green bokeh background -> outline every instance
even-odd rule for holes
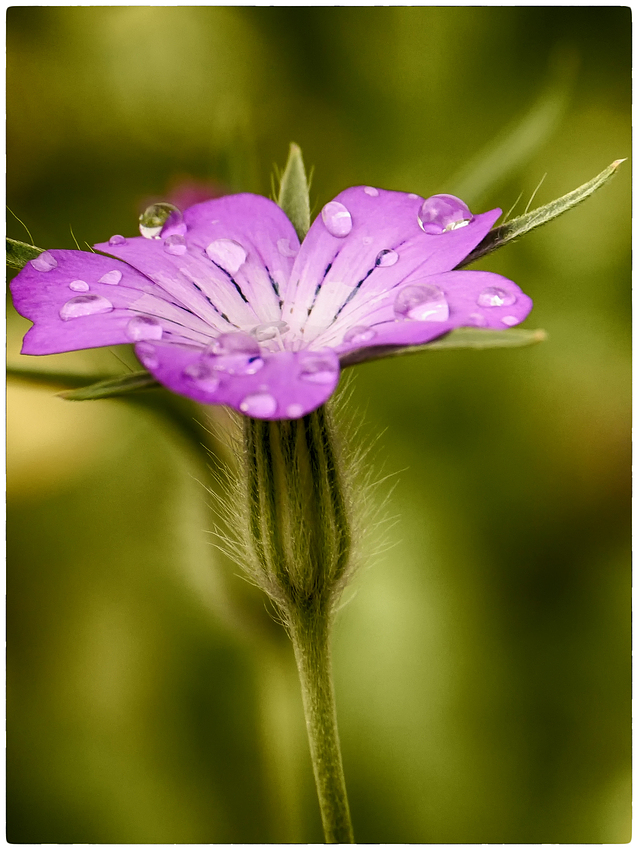
[[[361,843],[615,843],[630,839],[630,419],[630,169],[626,163],[611,183],[576,210],[482,263],[517,281],[536,303],[525,327],[545,327],[550,340],[533,348],[509,351],[440,352],[358,366],[351,378],[350,415],[361,424],[356,440],[374,444],[377,477],[396,473],[373,497],[389,496],[390,531],[372,527],[365,543],[369,554],[335,626],[334,659],[341,737],[355,833]],[[74,247],[70,227],[81,244],[135,231],[138,212],[188,179],[225,191],[269,192],[273,164],[284,165],[289,141],[298,141],[313,172],[314,212],[347,185],[366,184],[426,194],[461,191],[475,211],[526,203],[545,173],[535,203],[543,203],[578,186],[630,151],[630,12],[628,8],[14,7],[8,11],[8,203],[42,247]],[[139,843],[320,842],[322,838],[291,650],[260,597],[214,547],[215,515],[208,474],[186,442],[153,412],[116,401],[69,403],[44,390],[11,383],[8,419],[8,840],[19,843]],[[83,352],[33,360],[17,353],[27,323],[8,308],[9,365],[91,373],[123,370],[112,351]],[[480,154],[537,103],[543,114],[491,161]],[[206,428],[227,422],[223,410],[198,410]],[[26,232],[11,218],[7,233],[22,240]]]

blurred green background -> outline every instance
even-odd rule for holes
[[[534,348],[491,352],[439,352],[356,367],[349,412],[361,423],[357,439],[375,444],[377,476],[398,473],[376,493],[379,500],[391,489],[389,547],[376,554],[384,529],[370,529],[367,562],[338,618],[333,647],[340,727],[355,833],[361,843],[620,843],[630,838],[630,167],[627,163],[609,185],[575,211],[485,260],[482,266],[512,277],[536,301],[525,327],[545,327],[550,340]],[[269,191],[273,164],[284,165],[289,141],[299,142],[313,174],[314,213],[342,188],[359,183],[426,194],[461,191],[476,213],[497,206],[522,210],[545,173],[535,204],[560,196],[630,152],[631,28],[629,8],[13,7],[8,10],[8,203],[41,247],[74,247],[70,227],[81,245],[136,231],[136,217],[147,203],[202,184],[205,191]],[[8,405],[8,840],[17,843],[141,843],[320,842],[322,838],[291,649],[260,597],[214,547],[215,520],[210,475],[185,441],[154,412],[121,402],[69,403],[42,389],[11,382]],[[8,307],[9,365],[90,373],[123,371],[112,349],[31,359],[17,353],[27,323]],[[198,410],[202,440],[214,445],[205,428],[225,425],[223,409]],[[9,215],[8,234],[28,241],[24,229]]]

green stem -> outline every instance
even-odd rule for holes
[[[304,711],[312,761],[326,843],[354,843],[338,734],[329,641],[330,615],[326,610],[289,611],[290,620],[288,628],[293,645],[301,686]]]

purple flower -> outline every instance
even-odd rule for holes
[[[337,387],[341,365],[372,357],[380,348],[421,345],[462,326],[504,329],[520,323],[531,310],[531,300],[512,282],[491,272],[454,270],[489,231],[501,212],[497,209],[474,217],[462,201],[446,194],[430,197],[356,186],[345,191],[323,208],[301,245],[291,222],[275,203],[261,196],[242,194],[214,199],[172,214],[164,225],[135,238],[115,237],[94,247],[112,256],[71,250],[48,250],[27,264],[10,285],[17,310],[35,323],[24,338],[23,353],[40,355],[131,342],[141,363],[167,388],[207,404],[224,404],[253,417],[268,419],[298,418],[324,403]]]

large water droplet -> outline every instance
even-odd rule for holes
[[[257,326],[251,330],[251,335],[253,335],[257,341],[261,342],[269,340],[287,332],[289,330],[289,326],[284,321],[277,321],[275,322],[262,324]]]
[[[114,270],[105,274],[100,278],[98,282],[99,282],[111,285],[118,285],[122,278],[122,272],[118,270]]]
[[[244,398],[240,405],[240,410],[247,415],[260,418],[272,416],[277,411],[277,402],[275,398],[268,393],[255,393]]]
[[[449,306],[444,294],[440,288],[434,285],[424,284],[422,285],[409,285],[403,288],[397,295],[394,305],[395,314],[401,318],[422,321],[434,321],[443,322],[449,318]]]
[[[152,317],[142,316],[134,316],[128,323],[126,329],[126,335],[132,342],[136,342],[144,340],[161,340],[163,332],[161,322],[157,319]]]
[[[247,254],[244,248],[234,240],[223,238],[214,241],[207,246],[206,251],[209,258],[214,262],[230,273],[234,275],[246,260]]]
[[[516,302],[516,295],[500,287],[486,287],[479,295],[477,299],[477,304],[482,307],[491,307],[510,306]]]
[[[176,225],[180,225],[183,221],[183,217],[180,210],[172,204],[162,202],[151,205],[139,216],[139,229],[142,236],[150,239],[159,238],[166,224],[167,224],[172,217]]]
[[[54,256],[48,251],[44,251],[37,256],[37,257],[30,261],[32,267],[41,272],[47,272],[58,266],[58,263]]]
[[[356,344],[361,344],[366,343],[373,339],[376,335],[376,331],[374,329],[364,326],[354,326],[346,332],[343,338],[343,343]]]
[[[80,280],[74,280],[69,283],[69,288],[74,291],[81,292],[87,292],[89,289],[89,285],[86,281]]]
[[[108,241],[109,246],[121,246],[127,244],[126,238],[122,235],[116,234],[111,237]]]
[[[332,201],[325,205],[321,213],[323,221],[329,233],[336,237],[342,238],[348,235],[352,229],[352,219],[350,213],[344,205],[336,201]]]
[[[199,361],[189,365],[183,372],[184,376],[193,381],[197,384],[199,388],[206,392],[215,393],[220,386],[221,380],[219,374],[214,372],[209,365]]]
[[[135,351],[136,355],[142,364],[148,369],[156,369],[159,365],[159,360],[156,349],[151,343],[142,341],[137,343],[135,347]]]
[[[302,360],[299,376],[301,380],[307,381],[313,383],[326,384],[334,382],[339,372],[339,366],[337,357],[332,352],[326,353],[316,352],[308,352]]]
[[[171,255],[180,256],[186,253],[187,248],[184,236],[176,233],[167,237],[164,242],[164,250]]]
[[[212,342],[206,351],[205,355],[212,369],[236,375],[252,375],[264,366],[264,362],[260,355],[261,349],[255,338],[243,332],[231,332],[222,335]]]
[[[381,267],[386,267],[394,265],[398,261],[399,257],[398,253],[389,249],[385,249],[378,254],[375,261],[375,265]]]
[[[501,322],[507,326],[511,327],[519,323],[519,319],[514,316],[506,316],[501,318]]]
[[[304,409],[302,405],[297,403],[294,403],[287,406],[285,415],[293,419],[299,418],[303,415]]]
[[[60,311],[60,317],[65,321],[75,318],[109,312],[113,310],[113,306],[109,300],[100,295],[95,294],[76,296],[66,302]]]
[[[277,240],[277,247],[280,254],[285,257],[291,258],[296,256],[298,252],[298,248],[290,245],[290,240],[286,238],[281,239]]]
[[[378,189],[375,188],[370,186],[365,186],[363,192],[372,197],[376,197],[380,194],[379,193]]]
[[[428,234],[437,235],[450,231],[469,224],[473,217],[467,205],[460,199],[451,195],[441,194],[432,196],[424,201],[418,214],[418,221],[421,228]]]

